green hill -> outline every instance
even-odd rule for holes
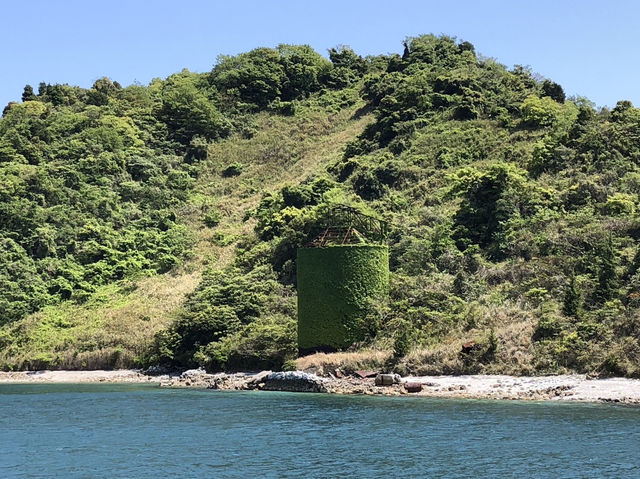
[[[640,275],[638,196],[640,189],[640,111],[624,100],[611,110],[597,109],[585,98],[566,98],[561,86],[522,67],[509,69],[476,53],[471,43],[428,35],[406,40],[404,53],[363,58],[348,48],[330,49],[329,61],[307,46],[282,45],[219,59],[210,73],[196,74],[186,70],[146,86],[123,87],[105,77],[90,89],[41,83],[37,94],[27,85],[20,102],[7,104],[0,123],[0,362],[3,369],[128,367],[162,364],[178,367],[203,365],[210,369],[289,367],[296,356],[295,253],[333,203],[345,203],[390,222],[390,301],[369,306],[370,337],[353,347],[355,362],[340,354],[325,360],[347,368],[385,364],[403,372],[539,374],[572,371],[609,375],[640,376]]]

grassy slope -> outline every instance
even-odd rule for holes
[[[335,114],[311,110],[300,116],[288,117],[260,115],[255,120],[256,134],[250,139],[235,137],[211,145],[206,165],[188,205],[180,213],[183,220],[196,235],[197,241],[192,258],[171,273],[117,283],[101,288],[84,305],[68,302],[48,307],[19,321],[5,325],[0,330],[0,365],[0,369],[68,368],[72,369],[121,368],[134,366],[156,332],[166,327],[179,309],[184,299],[197,285],[205,266],[212,265],[223,267],[232,260],[235,241],[252,230],[253,222],[243,220],[246,211],[257,206],[264,192],[277,190],[287,183],[297,183],[308,176],[321,171],[340,157],[346,143],[356,137],[371,117],[355,117],[357,106]],[[222,213],[222,220],[216,228],[207,228],[202,221],[203,211],[213,205]],[[234,161],[245,165],[241,175],[225,179],[219,172]]]

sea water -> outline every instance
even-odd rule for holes
[[[148,385],[80,385],[0,384],[0,478],[91,478],[98,477],[121,478],[397,478],[401,477],[458,478],[640,478],[640,408],[607,405],[512,401],[444,400],[409,397],[380,397],[264,392],[228,392],[188,389],[163,389]]]

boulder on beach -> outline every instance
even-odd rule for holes
[[[325,380],[313,374],[306,373],[301,371],[288,371],[286,372],[273,372],[267,375],[264,379],[264,390],[296,392],[326,392],[326,388],[324,382]]]
[[[208,374],[204,368],[201,367],[197,369],[192,369],[184,371],[180,376],[180,377],[184,379],[191,378],[200,378],[204,376],[207,376]]]

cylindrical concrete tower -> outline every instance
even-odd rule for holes
[[[364,316],[370,300],[388,294],[389,269],[388,247],[385,245],[360,243],[304,248],[299,249],[297,255],[298,325],[298,342],[300,354],[305,354],[316,351],[334,351],[349,347],[352,343],[363,339],[367,329]]]

